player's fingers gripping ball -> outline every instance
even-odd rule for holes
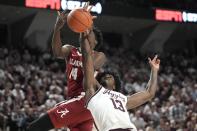
[[[90,29],[93,23],[93,18],[89,11],[88,11],[83,8],[78,8],[74,9],[68,14],[67,19],[67,23],[69,28],[73,31],[79,33],[86,31],[88,29]]]

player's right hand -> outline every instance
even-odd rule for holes
[[[90,12],[93,7],[92,5],[88,5],[91,3],[89,1],[85,3],[83,7],[83,9],[89,12]],[[96,19],[98,17],[96,16],[92,16],[92,19]]]
[[[58,14],[55,25],[55,30],[59,30],[63,27],[67,20],[67,16],[68,14],[67,10],[64,10],[64,11],[60,13],[61,12],[57,11]]]
[[[149,58],[148,58],[150,66],[153,71],[158,71],[160,67],[160,59],[158,59],[158,55],[155,55],[153,59]]]

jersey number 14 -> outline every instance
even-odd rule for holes
[[[77,78],[78,68],[72,68],[71,72],[70,73],[69,77],[71,80],[71,76],[73,80],[76,80]]]

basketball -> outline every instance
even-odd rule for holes
[[[92,25],[93,21],[92,19],[92,15],[90,14],[91,13],[82,8],[76,8],[78,9],[74,9],[68,14],[67,19],[67,23],[69,28],[73,31],[78,33],[83,32],[90,28]]]

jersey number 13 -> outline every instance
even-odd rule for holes
[[[123,112],[125,112],[125,110],[121,101],[117,100],[115,100],[111,98],[111,100],[114,106],[114,108],[119,110]]]

